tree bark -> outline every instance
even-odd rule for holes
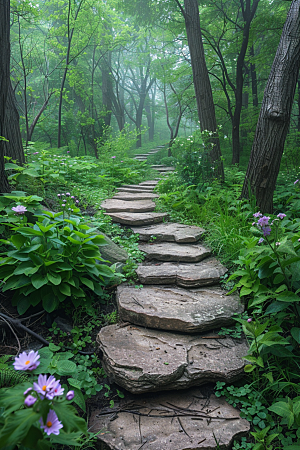
[[[216,120],[215,109],[210,81],[206,64],[201,30],[200,26],[199,11],[197,0],[184,0],[184,11],[178,0],[177,2],[185,19],[186,31],[190,53],[197,107],[201,131],[206,130],[213,132],[213,136],[210,140],[210,144],[212,144],[212,148],[209,155],[212,163],[215,167],[217,177],[223,181],[224,179],[224,173],[223,164],[221,158],[221,152]]]
[[[293,0],[292,4],[288,13],[267,84],[264,92],[264,96],[256,130],[255,136],[242,192],[242,197],[248,197],[249,186],[256,198],[257,204],[261,211],[267,213],[273,213],[273,195],[279,170],[285,142],[289,127],[292,108],[300,65],[300,0]]]
[[[250,64],[250,68],[252,87],[252,99],[253,105],[254,107],[258,107],[258,95],[257,82],[256,65],[251,60]],[[250,48],[250,56],[253,57],[255,56],[254,51],[254,49],[253,44]]]
[[[112,81],[110,73],[111,61],[111,51],[107,51],[107,62],[105,58],[101,66],[102,76],[102,100],[105,111],[104,122],[106,127],[110,126],[111,122],[112,110],[112,102],[113,90]]]

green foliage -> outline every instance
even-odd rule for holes
[[[15,294],[12,301],[17,306],[19,314],[24,314],[31,305],[35,306],[40,303],[47,312],[57,309],[62,302],[72,301],[75,307],[80,305],[84,301],[88,306],[91,301],[91,293],[101,297],[103,292],[102,287],[108,285],[115,277],[114,268],[106,265],[101,255],[100,247],[106,243],[104,237],[96,233],[96,229],[85,225],[79,217],[75,216],[65,218],[63,213],[54,214],[45,210],[42,215],[36,215],[37,223],[24,226],[16,226],[12,235],[6,240],[1,240],[9,248],[2,256],[0,263],[0,273],[3,280],[2,291],[13,290]]]
[[[28,379],[27,375],[22,374],[15,371],[15,370],[8,367],[0,368],[0,388],[8,387],[12,387],[18,384],[23,383],[28,380]]]

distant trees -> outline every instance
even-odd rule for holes
[[[293,0],[285,23],[266,87],[257,126],[242,193],[242,197],[248,197],[249,190],[255,195],[258,207],[264,212],[273,213],[273,195],[279,170],[285,142],[289,127],[294,96],[297,83],[300,65],[300,0]]]

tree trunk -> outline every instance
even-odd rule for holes
[[[288,132],[293,102],[300,64],[300,0],[293,0],[286,20],[265,91],[254,140],[246,175],[242,191],[242,197],[248,197],[248,185],[256,198],[257,204],[261,211],[267,213],[273,213],[273,195],[280,166],[281,158],[283,153],[285,140]]]
[[[16,161],[20,164],[24,164],[25,160],[20,129],[19,124],[19,114],[16,105],[15,95],[12,86],[10,79],[9,80],[8,91],[7,95],[6,104],[4,124],[4,136],[10,141],[5,143],[5,147],[4,154],[10,157],[14,160],[18,160]]]
[[[184,0],[185,10],[180,7],[183,15],[184,15],[188,42],[190,53],[197,107],[201,131],[206,130],[213,132],[213,136],[210,142],[212,145],[210,152],[210,159],[215,166],[217,178],[224,180],[224,171],[221,156],[220,144],[218,135],[212,91],[206,64],[199,17],[199,10],[197,0]]]
[[[258,107],[258,96],[257,83],[257,79],[256,68],[255,63],[251,62],[250,65],[251,78],[252,86],[252,97],[253,105],[254,107]],[[250,53],[251,57],[254,57],[254,49],[253,44],[250,48]]]
[[[106,127],[110,126],[111,122],[112,110],[112,100],[113,90],[112,81],[110,73],[111,61],[111,51],[108,51],[107,60],[103,59],[103,65],[101,65],[102,77],[102,101],[105,108],[105,112],[104,121]]]

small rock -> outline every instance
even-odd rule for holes
[[[154,242],[153,244],[139,244],[139,249],[146,253],[148,260],[166,261],[183,262],[198,262],[211,255],[211,250],[199,244],[197,245],[181,244],[165,242],[158,243]]]
[[[205,231],[204,229],[196,226],[191,226],[178,223],[174,223],[170,222],[159,225],[150,226],[146,227],[132,228],[133,232],[139,234],[139,239],[142,241],[147,241],[154,236],[156,237],[155,242],[162,241],[166,242],[189,243],[197,242],[202,236]]]
[[[101,203],[101,208],[105,209],[107,213],[112,212],[150,212],[154,210],[156,206],[154,202],[150,200],[141,200],[129,201],[125,201],[118,199],[108,199]]]

